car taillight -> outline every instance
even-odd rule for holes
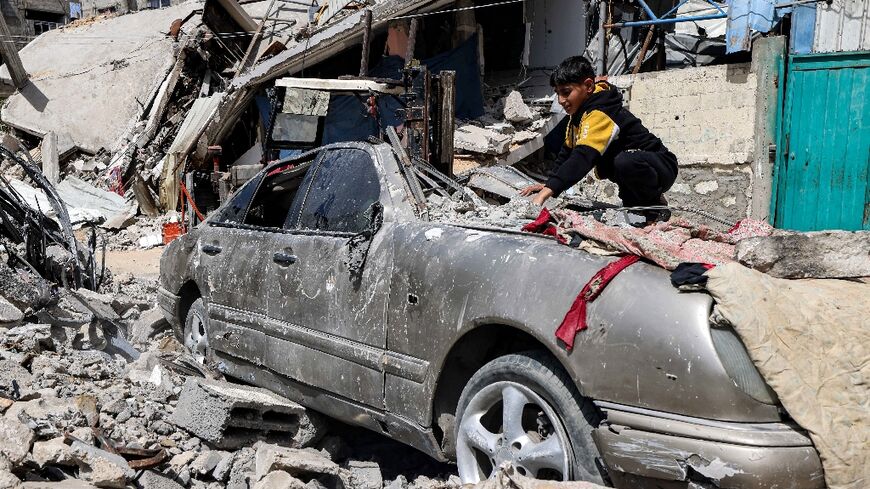
[[[719,357],[728,374],[738,387],[750,396],[760,402],[767,404],[778,404],[778,398],[775,392],[769,387],[760,374],[753,363],[741,340],[731,328],[710,327],[713,344]]]

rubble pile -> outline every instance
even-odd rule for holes
[[[290,487],[316,489],[426,489],[459,485],[456,477],[432,479],[423,475],[410,482],[404,475],[386,481],[378,462],[355,458],[352,447],[342,438],[328,434],[325,420],[297,404],[262,389],[228,383],[217,372],[197,364],[172,334],[155,303],[156,283],[118,276],[101,292],[64,289],[22,270],[0,265],[0,487],[45,487],[44,482],[68,481],[78,487],[141,487],[145,488],[212,487],[253,488]]]

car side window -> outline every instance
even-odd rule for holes
[[[226,205],[221,210],[217,217],[213,222],[224,224],[241,224],[251,201],[263,177],[263,173],[259,173],[245,184],[234,194]]]
[[[297,228],[333,232],[360,233],[368,226],[369,207],[380,199],[381,186],[380,179],[371,157],[366,151],[354,149],[328,150],[311,176],[311,184],[306,193],[298,196],[302,198]]]
[[[244,218],[244,224],[259,227],[281,229],[288,215],[288,212],[311,166],[311,160],[290,162],[271,169],[264,176]]]

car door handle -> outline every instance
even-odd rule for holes
[[[280,265],[287,266],[293,264],[297,261],[297,256],[292,254],[282,253],[284,252],[278,252],[273,255],[273,261]]]
[[[211,244],[203,244],[201,247],[202,252],[203,252],[209,255],[215,255],[221,252],[222,248],[219,246]]]

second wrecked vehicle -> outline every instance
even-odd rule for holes
[[[325,414],[388,435],[442,460],[455,459],[463,482],[481,481],[503,462],[511,462],[521,473],[544,479],[597,481],[624,487],[824,488],[820,458],[806,434],[789,421],[733,331],[710,325],[711,298],[705,293],[682,294],[670,284],[667,271],[641,262],[619,274],[588,309],[589,329],[578,334],[572,351],[559,344],[553,334],[584,282],[614,258],[597,256],[563,246],[546,237],[479,226],[429,220],[425,197],[462,199],[462,189],[440,189],[431,173],[385,142],[333,144],[268,166],[201,225],[167,247],[161,261],[160,306],[180,337],[204,360],[216,362],[226,375],[270,389]]]

